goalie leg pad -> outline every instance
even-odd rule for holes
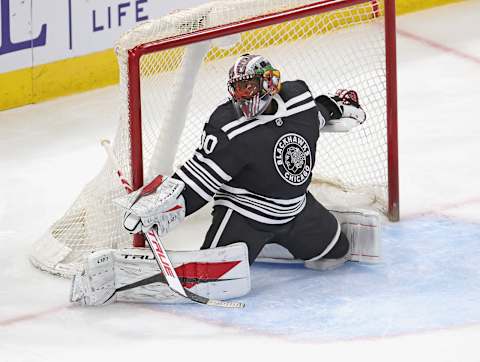
[[[70,296],[70,301],[84,305],[99,305],[112,303],[116,301],[115,288],[115,272],[114,268],[115,252],[111,249],[96,252],[89,255],[85,263],[84,270],[73,277]]]
[[[119,250],[110,250],[114,261],[113,272],[107,274],[91,273],[87,266],[96,262],[103,252],[97,252],[90,255],[86,264],[85,271],[74,279],[72,286],[72,301],[87,305],[97,305],[115,301],[150,303],[183,303],[189,300],[182,297],[172,291],[168,286],[150,250],[145,248],[128,248]],[[228,246],[202,250],[188,251],[170,251],[169,256],[184,287],[201,296],[214,299],[228,299],[242,296],[250,292],[250,272],[248,258],[248,249],[244,243],[237,243]],[[89,288],[82,285],[94,283],[98,288]],[[102,284],[108,291],[100,293]],[[108,299],[108,293],[115,295]]]
[[[381,224],[379,214],[373,211],[360,209],[351,210],[340,208],[335,208],[329,211],[332,212],[340,223],[342,231],[350,242],[349,260],[370,263],[376,263],[380,261],[381,255]]]

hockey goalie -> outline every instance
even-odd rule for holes
[[[309,191],[315,159],[317,141],[321,132],[346,132],[366,122],[366,115],[354,90],[339,90],[333,95],[313,96],[304,80],[280,81],[280,72],[262,55],[245,54],[238,58],[229,71],[228,87],[229,99],[214,110],[204,128],[199,147],[189,160],[168,177],[164,177],[153,193],[140,197],[140,190],[114,201],[124,209],[124,228],[131,233],[147,232],[153,228],[162,236],[213,199],[212,220],[200,250],[169,253],[178,275],[184,287],[206,297],[228,299],[244,295],[250,291],[249,266],[256,260],[279,262],[302,261],[307,268],[325,270],[338,267],[347,261],[376,261],[380,253],[379,217],[375,212],[362,210],[326,209]],[[72,300],[86,305],[98,305],[115,301],[158,302],[177,302],[186,300],[171,291],[159,274],[159,269],[150,249],[99,250],[89,256],[83,272],[74,278],[72,289]]]

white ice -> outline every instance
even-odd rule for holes
[[[86,182],[96,175],[105,158],[98,139],[113,136],[117,119],[117,89],[112,87],[0,113],[0,362],[136,360],[168,358],[205,360],[300,359],[331,361],[480,361],[477,345],[480,335],[480,176],[480,121],[477,109],[480,97],[480,1],[472,0],[398,17],[398,49],[401,222],[384,226],[384,262],[374,266],[351,264],[332,272],[318,273],[295,266],[255,265],[252,270],[253,292],[244,299],[248,307],[241,311],[225,311],[192,305],[170,306],[119,304],[101,308],[79,308],[68,305],[69,281],[41,273],[30,265],[26,257],[30,244],[66,210]]]

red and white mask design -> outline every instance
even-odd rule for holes
[[[247,54],[239,58],[232,67],[229,72],[228,89],[233,101],[247,119],[253,118],[264,112],[270,103],[273,95],[279,92],[280,88],[280,73],[271,66],[270,62],[261,56]]]

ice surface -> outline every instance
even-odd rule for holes
[[[84,184],[98,172],[106,158],[98,142],[102,138],[113,137],[117,116],[117,90],[113,87],[0,113],[0,358],[1,362],[136,360],[165,358],[211,360],[302,359],[332,361],[479,361],[477,344],[480,337],[480,161],[480,123],[477,110],[480,91],[480,1],[467,1],[417,13],[398,18],[398,47],[401,222],[384,226],[384,261],[377,265],[349,264],[335,271],[321,273],[294,266],[256,264],[252,269],[253,291],[243,299],[247,304],[246,310],[226,311],[193,305],[172,306],[119,304],[101,308],[79,308],[68,305],[69,282],[40,272],[30,265],[26,256],[29,246],[71,203]],[[193,224],[176,234],[189,241],[182,248],[198,245],[199,226]]]
[[[343,268],[328,272],[305,270],[302,265],[285,265],[258,263],[252,269],[252,293],[243,299],[249,308],[235,313],[221,310],[206,310],[198,317],[198,307],[193,305],[155,306],[150,308],[171,311],[180,315],[190,315],[199,319],[224,324],[233,324],[247,330],[278,335],[293,341],[332,341],[373,336],[389,336],[463,325],[480,321],[480,309],[478,303],[480,296],[480,270],[476,264],[480,256],[480,249],[477,245],[480,238],[480,228],[478,224],[471,224],[444,218],[425,217],[396,224],[386,225],[383,236],[384,246],[384,257],[381,264],[373,265],[350,263]]]

